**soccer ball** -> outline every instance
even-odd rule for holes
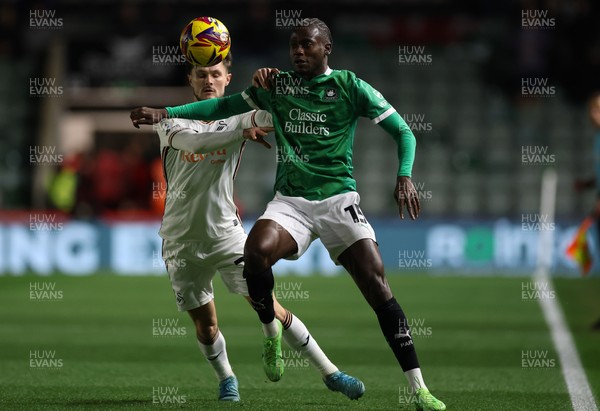
[[[221,62],[228,54],[230,50],[230,38],[229,33],[225,25],[216,18],[208,17],[199,17],[188,23],[181,33],[180,40],[180,49],[187,60],[190,64],[206,67],[215,65]]]

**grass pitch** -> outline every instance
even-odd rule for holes
[[[218,403],[216,377],[198,350],[192,325],[185,313],[177,313],[167,277],[123,277],[103,274],[89,277],[0,277],[0,409],[143,409],[162,408],[270,410],[414,410],[405,378],[380,332],[377,320],[349,277],[277,277],[283,304],[303,320],[314,337],[338,368],[364,380],[367,391],[358,402],[327,390],[316,371],[285,347],[287,369],[280,383],[267,382],[261,367],[261,332],[257,317],[242,298],[227,293],[218,278],[215,282],[217,307],[221,329],[226,338],[229,357],[240,383],[241,402],[237,404]],[[426,383],[434,394],[447,403],[448,410],[571,410],[569,398],[561,373],[560,365],[537,301],[522,299],[522,286],[529,278],[478,278],[389,275],[395,295],[410,319]],[[565,313],[597,400],[600,384],[600,332],[591,332],[588,327],[600,317],[600,278],[555,281],[558,299]]]

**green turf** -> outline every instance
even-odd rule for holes
[[[600,277],[588,279],[563,279],[555,280],[555,287],[558,293],[564,313],[568,320],[581,359],[591,386],[594,390],[596,402],[600,406],[600,330],[592,330],[591,326],[600,320]]]
[[[240,382],[241,404],[223,404],[216,401],[217,387],[213,373],[199,353],[187,315],[177,313],[167,277],[122,277],[98,275],[84,278],[58,276],[46,277],[0,277],[0,409],[127,409],[168,408],[271,410],[365,410],[412,409],[405,394],[405,380],[380,332],[376,319],[349,278],[285,277],[277,280],[288,288],[301,289],[300,300],[281,302],[303,319],[325,352],[341,369],[362,379],[367,389],[365,396],[358,401],[350,401],[341,395],[327,390],[316,372],[300,360],[290,359],[283,379],[277,383],[266,382],[261,365],[261,334],[255,314],[240,297],[226,293],[220,281],[216,281],[217,306],[221,329],[227,340],[229,357]],[[389,276],[392,288],[408,316],[421,323],[415,341],[426,380],[432,392],[447,403],[449,410],[569,410],[570,403],[554,349],[538,303],[521,299],[522,278],[484,278],[428,277],[422,276]],[[589,324],[599,317],[600,280],[596,279],[556,281],[560,299],[566,301],[565,309],[593,387],[600,387],[600,334],[588,331]],[[29,294],[30,282],[54,283],[64,296],[59,301],[31,301]],[[61,368],[30,368],[30,352],[54,351],[63,364]],[[177,320],[187,333],[183,336],[153,336],[152,320]],[[546,368],[522,368],[521,354],[528,350],[546,353],[556,366]],[[155,387],[170,387],[184,404],[164,405],[152,404]]]

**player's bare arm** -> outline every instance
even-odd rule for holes
[[[139,128],[139,125],[151,125],[159,122],[163,119],[168,118],[168,114],[166,108],[159,108],[139,107],[132,110],[130,114],[130,118],[134,127]]]

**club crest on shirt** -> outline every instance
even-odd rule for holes
[[[220,120],[216,129],[217,132],[222,131],[227,127],[227,122],[223,120]]]
[[[155,129],[163,131],[166,135],[170,135],[173,132],[180,130],[182,127],[178,124],[177,124],[171,119],[164,119],[159,122],[159,123],[154,125]]]
[[[326,88],[322,99],[326,101],[333,101],[338,100],[338,93],[336,89],[332,88]]]

